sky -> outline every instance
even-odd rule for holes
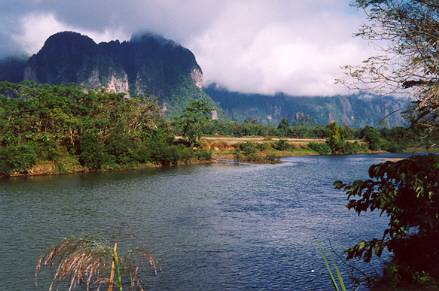
[[[376,54],[369,43],[353,36],[364,20],[361,12],[350,6],[350,0],[93,0],[0,0],[0,57],[23,52],[30,55],[36,53],[50,35],[60,31],[76,31],[88,35],[98,42],[116,39],[127,40],[133,34],[141,32],[153,32],[178,42],[193,52],[204,73],[205,84],[216,83],[231,90],[252,93],[272,94],[279,92],[300,96],[327,96],[350,93],[343,86],[335,84],[335,79],[342,76],[341,66],[358,64],[369,56]]]

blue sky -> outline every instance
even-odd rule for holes
[[[0,0],[0,56],[13,54],[23,51],[30,55],[37,52],[47,37],[54,33],[65,30],[73,30],[87,34],[98,42],[116,39],[123,40],[140,31],[154,32],[175,40],[193,51],[204,72],[206,83],[215,82],[230,89],[246,92],[268,93],[283,92],[294,95],[321,95],[325,96],[348,93],[345,88],[334,84],[334,79],[341,76],[340,66],[348,64],[356,64],[374,53],[373,47],[365,41],[352,37],[362,22],[362,14],[350,6],[347,0],[146,0]]]

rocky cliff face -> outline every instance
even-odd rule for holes
[[[203,77],[202,71],[193,54],[187,49],[172,41],[156,35],[144,34],[135,36],[129,41],[121,42],[117,41],[105,42],[97,44],[89,37],[73,32],[62,32],[49,37],[39,52],[31,57],[26,63],[23,74],[23,80],[30,80],[40,83],[75,83],[94,88],[100,88],[113,92],[122,92],[130,96],[151,96],[158,97],[163,104],[167,104],[171,107],[183,104],[185,100],[202,95]]]
[[[283,94],[277,94],[273,96],[256,94],[246,94],[230,91],[213,86],[209,86],[206,91],[224,112],[228,116],[236,120],[253,119],[263,123],[278,124],[282,118],[288,118],[291,123],[312,125],[313,124],[319,124],[324,125],[333,120],[354,127],[363,127],[367,125],[378,126],[385,124],[390,127],[406,125],[406,121],[401,117],[401,112],[405,110],[410,102],[406,99],[399,99],[388,96],[368,96],[358,95],[326,97],[306,97],[290,96]],[[393,114],[388,114],[397,111]]]
[[[134,36],[130,41],[113,41],[96,44],[91,38],[74,32],[62,32],[49,37],[40,51],[29,59],[11,58],[0,61],[0,80],[18,82],[24,79],[42,83],[75,83],[92,88],[100,88],[112,92],[121,92],[129,96],[152,96],[157,97],[162,107],[161,113],[177,114],[189,99],[210,95],[228,117],[238,120],[253,119],[266,123],[277,123],[283,118],[288,118],[290,122],[326,124],[331,120],[357,127],[368,125],[378,125],[385,116],[400,108],[404,109],[407,105],[408,101],[389,97],[338,96],[330,97],[295,97],[282,94],[270,96],[232,92],[212,86],[203,91],[203,73],[192,52],[172,41],[156,35],[146,34]],[[390,126],[403,125],[404,121],[399,112],[389,116],[385,121]]]

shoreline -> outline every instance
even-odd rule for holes
[[[77,175],[92,173],[122,172],[129,171],[143,170],[150,169],[161,169],[178,167],[185,166],[206,165],[216,163],[216,161],[212,160],[193,160],[184,162],[183,161],[179,162],[175,165],[168,166],[151,163],[147,163],[134,165],[127,165],[123,166],[106,168],[98,170],[91,170],[87,168],[82,166],[71,171],[61,171],[56,166],[54,161],[43,161],[35,165],[30,169],[28,173],[14,173],[10,175],[0,175],[0,179],[33,177],[50,176]]]
[[[72,175],[94,173],[119,172],[132,171],[150,169],[162,169],[188,166],[207,165],[218,164],[224,162],[236,162],[236,160],[232,154],[228,153],[217,154],[219,153],[213,155],[212,160],[193,160],[185,162],[180,162],[176,165],[170,166],[165,166],[153,163],[149,163],[134,165],[130,165],[104,169],[98,170],[91,170],[85,167],[68,172],[62,172],[57,169],[55,171],[53,166],[47,167],[40,167],[47,164],[55,165],[53,161],[44,161],[37,164],[32,168],[39,168],[38,172],[31,169],[29,173],[15,173],[11,175],[0,175],[0,179],[33,177],[46,176],[53,176]],[[301,151],[280,151],[275,157],[280,159],[290,157],[321,156],[344,156],[342,155],[323,155],[316,152],[312,153],[305,153]],[[273,164],[282,163],[282,161],[275,162],[269,161],[250,161],[242,160],[237,162],[255,164]],[[384,151],[375,151],[373,152],[361,152],[347,155],[345,156],[382,154],[391,153]],[[384,160],[393,162],[403,159],[401,158],[389,158]],[[414,154],[417,152],[402,152],[401,154]]]

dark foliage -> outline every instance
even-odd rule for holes
[[[279,139],[279,140],[275,142],[272,146],[275,149],[279,151],[285,151],[290,149],[291,147],[287,140],[283,139]]]
[[[340,181],[335,182],[336,188],[345,190],[349,200],[347,207],[354,210],[359,214],[369,211],[377,211],[389,217],[389,223],[382,237],[366,241],[361,241],[347,251],[349,259],[357,257],[369,262],[374,254],[379,258],[386,247],[394,256],[394,263],[398,269],[393,279],[407,283],[411,283],[422,274],[427,274],[435,278],[439,278],[439,265],[437,259],[439,252],[437,245],[439,237],[439,156],[418,156],[396,162],[387,162],[371,166],[369,170],[370,179],[356,181],[351,184],[345,184]]]

